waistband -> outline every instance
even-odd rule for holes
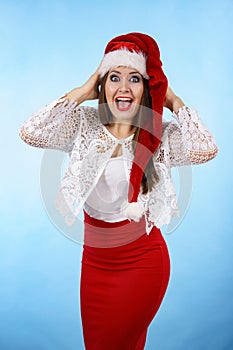
[[[144,215],[139,222],[132,221],[126,220],[118,222],[108,222],[96,219],[90,216],[84,211],[84,245],[93,247],[106,248],[114,247],[124,245],[129,243],[133,241],[146,234],[146,225]]]

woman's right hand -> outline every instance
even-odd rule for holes
[[[99,77],[98,68],[81,87],[78,87],[73,89],[65,95],[65,97],[68,101],[69,102],[73,101],[74,102],[78,105],[85,101],[90,100],[97,99],[99,94],[98,89],[99,81]]]

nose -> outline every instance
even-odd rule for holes
[[[122,92],[129,92],[130,88],[129,86],[129,82],[127,78],[122,78],[120,82],[119,91]]]

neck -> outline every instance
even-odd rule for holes
[[[110,132],[116,137],[120,139],[123,139],[128,137],[133,134],[136,130],[136,127],[132,125],[123,123],[116,122],[118,123],[111,122],[113,123],[108,124],[107,127]]]

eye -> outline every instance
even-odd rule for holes
[[[116,75],[115,74],[111,74],[110,76],[110,80],[113,82],[119,82],[120,78]]]
[[[137,75],[134,75],[130,77],[130,81],[134,83],[140,82],[141,78],[141,77]]]

